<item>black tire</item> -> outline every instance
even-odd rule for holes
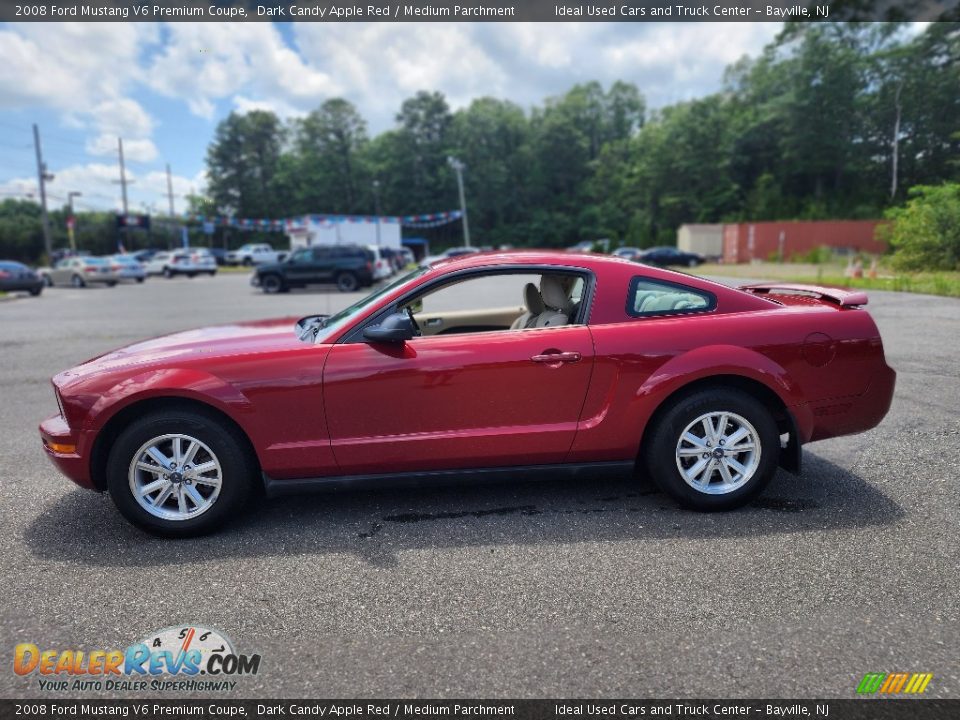
[[[359,282],[357,276],[351,272],[342,272],[336,276],[336,283],[339,291],[344,292],[355,292],[359,287]]]
[[[74,274],[71,279],[71,285],[76,288],[82,288],[86,286],[84,279],[81,276]]]
[[[692,258],[687,261],[687,266],[691,268],[697,267],[699,265],[699,261],[694,258]]]
[[[110,281],[106,282],[107,287],[114,287],[118,284],[117,281]]]
[[[196,274],[197,273],[187,273],[187,277],[190,279],[191,279],[195,278]]]
[[[136,280],[137,283],[143,283],[145,280],[145,278],[143,277],[137,277]]]
[[[47,287],[54,287],[54,283],[52,277],[49,275],[44,275],[43,278],[44,285]]]
[[[731,389],[717,388],[701,391],[680,399],[660,414],[644,443],[643,462],[650,476],[659,487],[685,508],[700,511],[728,510],[743,506],[758,496],[776,473],[780,448],[779,432],[775,421],[765,406],[746,393]],[[692,423],[708,413],[725,413],[742,418],[751,426],[759,440],[759,457],[749,479],[721,494],[712,494],[696,488],[682,476],[679,465],[686,464],[689,471],[701,460],[710,460],[706,484],[718,492],[723,479],[720,473],[720,465],[725,454],[719,446],[708,442],[704,452],[693,457],[677,459],[681,436]],[[746,465],[750,465],[748,452],[727,456]],[[688,443],[683,449],[698,452],[692,443]]]
[[[252,260],[253,259],[248,257],[243,259],[242,264],[242,265],[246,267],[250,267],[254,264]]]
[[[42,284],[41,286],[34,288],[29,290],[30,295],[35,297],[39,296],[42,292],[43,288]]]
[[[168,279],[172,279],[173,278],[175,274],[169,267],[165,267],[162,273],[164,277]]]
[[[157,412],[138,419],[125,429],[112,445],[107,464],[107,488],[112,499],[123,516],[133,524],[153,534],[173,538],[193,537],[211,532],[241,512],[251,493],[257,474],[257,463],[244,439],[236,429],[226,425],[213,415],[187,409]],[[130,486],[129,471],[135,455],[145,444],[158,436],[180,434],[199,440],[214,453],[222,471],[219,495],[205,512],[189,519],[174,520],[157,517],[146,510],[135,498]]]
[[[261,288],[265,294],[275,294],[286,291],[282,278],[276,274],[270,273],[261,277],[260,282]]]
[[[213,270],[208,273],[209,274],[211,278],[212,277],[216,276],[217,272],[216,270]]]

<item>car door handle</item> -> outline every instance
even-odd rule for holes
[[[578,352],[549,352],[541,354],[535,355],[530,358],[533,362],[550,364],[569,363],[581,361],[581,354]]]
[[[443,320],[440,318],[431,318],[426,321],[426,326],[438,326],[443,324]]]

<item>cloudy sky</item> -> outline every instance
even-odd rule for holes
[[[754,55],[779,32],[780,24],[548,23],[379,24],[157,23],[0,24],[0,197],[22,197],[37,190],[31,124],[39,124],[45,158],[56,179],[48,186],[51,207],[63,204],[69,191],[83,191],[78,208],[119,208],[117,137],[122,135],[131,185],[131,209],[166,211],[165,163],[171,163],[178,211],[186,206],[182,196],[203,188],[203,158],[217,122],[234,109],[269,108],[284,117],[305,114],[329,97],[341,96],[353,101],[370,124],[371,134],[390,128],[402,100],[422,89],[443,91],[454,109],[484,95],[507,98],[527,108],[580,82],[595,79],[607,84],[619,79],[637,83],[652,108],[717,90],[725,66],[746,54]]]

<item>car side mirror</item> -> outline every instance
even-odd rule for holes
[[[365,339],[375,342],[404,342],[412,339],[416,334],[416,329],[412,320],[407,313],[399,312],[388,316],[379,325],[368,327],[363,331]]]

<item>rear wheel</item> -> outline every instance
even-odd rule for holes
[[[264,293],[269,294],[276,294],[284,291],[284,284],[281,278],[275,274],[267,274],[262,277],[260,281],[261,287]]]
[[[46,287],[53,287],[54,283],[52,277],[49,275],[44,275],[43,278],[43,282]]]
[[[142,283],[146,280],[145,279],[144,277],[137,277],[135,282]]]
[[[86,283],[81,276],[74,274],[71,279],[71,285],[76,288],[81,288],[85,287]]]
[[[674,403],[660,418],[645,445],[645,463],[650,474],[659,487],[685,507],[701,511],[727,510],[742,506],[757,496],[776,473],[780,446],[777,425],[767,408],[747,394],[735,390],[715,389],[695,393]]]
[[[209,532],[240,513],[254,484],[256,464],[238,432],[211,416],[190,410],[170,410],[146,416],[133,423],[117,438],[110,452],[107,469],[107,486],[112,499],[126,519],[149,532],[169,537],[191,537]]]
[[[698,266],[698,261],[694,258],[690,258],[687,263],[687,266],[693,268]]]
[[[117,285],[117,281],[107,281],[106,284],[109,287],[113,287]]]
[[[168,267],[165,267],[162,273],[165,278],[169,279],[173,278],[175,273]]]
[[[344,272],[337,275],[336,282],[338,289],[342,292],[352,292],[357,290],[359,286],[357,276],[350,272]]]
[[[35,288],[30,289],[29,291],[30,295],[35,297],[40,295],[43,289],[42,285]]]

